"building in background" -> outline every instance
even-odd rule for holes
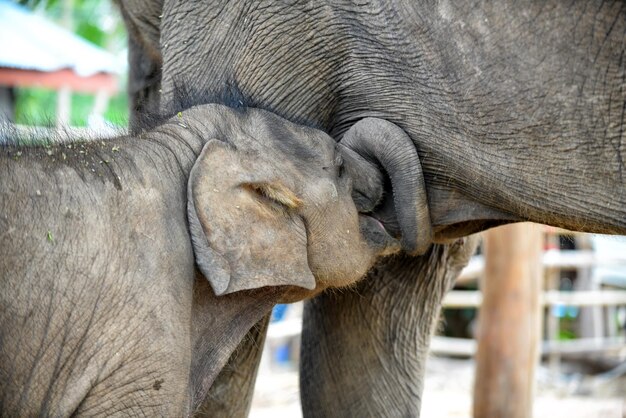
[[[113,54],[89,42],[73,33],[69,30],[17,4],[4,0],[0,0],[0,117],[14,121],[14,108],[16,100],[15,88],[38,87],[58,91],[57,98],[55,120],[57,125],[69,125],[71,112],[71,96],[73,92],[86,93],[96,96],[89,113],[89,124],[92,125],[102,121],[111,96],[120,91],[120,77],[125,71],[125,65]]]

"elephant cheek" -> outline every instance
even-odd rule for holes
[[[361,235],[357,215],[355,210],[353,216],[348,217],[338,216],[341,212],[333,214],[337,222],[330,223],[325,221],[323,229],[309,229],[308,256],[309,267],[316,279],[318,289],[332,287],[343,287],[352,284],[365,275],[375,260],[375,253],[367,244]]]

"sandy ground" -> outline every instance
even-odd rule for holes
[[[626,418],[626,383],[624,378],[599,381],[582,377],[568,376],[550,377],[545,367],[541,367],[538,372],[537,381],[537,393],[534,404],[534,418]],[[435,357],[431,357],[428,362],[421,417],[427,418],[471,418],[471,396],[474,368],[474,361]],[[257,383],[250,417],[254,418],[301,417],[299,398],[297,373],[292,370],[275,371],[270,367],[266,366],[261,369]]]

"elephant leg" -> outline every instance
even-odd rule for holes
[[[148,127],[152,116],[158,113],[160,104],[160,95],[161,63],[148,53],[142,44],[139,43],[136,39],[129,35],[129,64],[128,87],[129,103],[131,119],[129,122],[132,129],[142,129]]]
[[[421,257],[398,256],[386,259],[376,267],[353,289],[325,293],[306,303],[304,314],[300,378],[302,407],[304,417],[348,416],[352,417],[419,416],[425,362],[431,334],[437,322],[442,299],[476,247],[476,238],[465,238],[449,245],[434,245]]]
[[[249,413],[258,369],[271,314],[268,314],[265,318],[258,322],[246,335],[232,355],[212,385],[207,396],[195,413],[195,417],[230,418],[247,417]]]
[[[162,0],[134,1],[128,1],[118,0],[118,5],[126,26],[128,34],[128,59],[129,63],[128,90],[130,113],[130,126],[134,129],[146,128],[151,120],[151,116],[159,112],[162,59],[160,41],[160,17],[162,13]]]

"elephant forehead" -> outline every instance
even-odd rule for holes
[[[319,130],[292,123],[273,114],[255,109],[246,125],[249,127],[248,134],[256,143],[273,149],[295,160],[315,162],[322,164],[328,164],[334,160],[336,143],[330,136]]]

